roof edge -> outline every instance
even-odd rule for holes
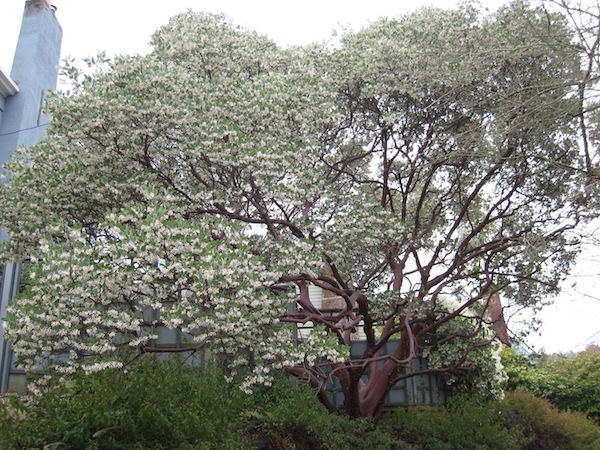
[[[19,92],[19,87],[0,66],[0,94],[6,97],[13,95]]]

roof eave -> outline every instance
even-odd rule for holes
[[[0,94],[6,97],[13,95],[19,92],[19,88],[17,85],[4,70],[0,66]]]

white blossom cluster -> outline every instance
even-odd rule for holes
[[[508,379],[501,361],[500,354],[503,345],[498,339],[489,323],[489,314],[482,315],[474,311],[474,307],[462,309],[460,315],[436,329],[436,339],[425,348],[423,354],[431,368],[455,368],[445,380],[449,385],[470,383],[471,390],[495,397],[502,397],[504,393],[504,387]],[[456,296],[440,294],[437,299],[438,318],[461,309],[463,303]],[[454,334],[459,336],[450,341],[443,342],[444,338]]]
[[[5,328],[25,369],[56,368],[59,375],[124,367],[140,353],[160,351],[155,343],[165,329],[182,334],[191,353],[202,350],[225,360],[230,374],[247,390],[257,383],[270,384],[274,371],[286,367],[302,377],[326,376],[318,364],[329,363],[339,380],[368,380],[343,387],[352,398],[372,404],[347,408],[354,415],[373,414],[398,373],[423,352],[432,366],[456,373],[476,373],[493,391],[503,378],[486,321],[482,299],[492,290],[521,305],[538,305],[567,273],[576,252],[570,232],[597,213],[596,184],[590,183],[575,120],[589,110],[574,92],[592,80],[579,81],[581,60],[564,20],[518,3],[487,16],[471,4],[452,11],[426,9],[396,20],[381,19],[360,32],[343,34],[337,46],[320,44],[282,49],[268,38],[236,26],[221,15],[187,12],[175,17],[153,35],[150,55],[96,59],[97,68],[83,74],[69,63],[64,67],[75,93],[56,93],[45,106],[52,119],[44,142],[18,153],[5,167],[6,178],[0,190],[0,223],[12,236],[1,252],[6,260],[32,259],[27,271],[27,287],[10,309]],[[366,338],[365,357],[351,362],[347,346],[356,334]],[[318,310],[308,292],[321,289],[328,311]],[[402,341],[394,358],[380,357],[392,338]],[[294,326],[315,325],[307,339],[295,341]],[[462,296],[469,308],[450,302],[441,292]]]
[[[342,357],[336,345],[321,340],[296,348],[289,328],[278,324],[278,317],[285,311],[290,300],[290,294],[274,294],[268,288],[280,279],[283,269],[289,270],[293,261],[299,262],[302,252],[311,252],[305,245],[277,246],[278,265],[271,266],[261,257],[252,254],[247,236],[227,221],[213,218],[191,222],[171,217],[170,209],[150,203],[143,208],[137,207],[109,213],[101,226],[106,232],[103,237],[90,242],[84,232],[73,230],[64,235],[65,242],[42,241],[34,259],[44,262],[32,264],[29,284],[15,307],[11,308],[8,334],[24,368],[32,370],[51,362],[60,366],[59,373],[68,374],[78,367],[88,372],[123,366],[123,361],[113,359],[126,348],[136,349],[151,345],[159,325],[181,330],[191,338],[191,346],[208,340],[211,351],[226,357],[233,374],[243,373],[247,376],[244,386],[271,380],[270,372],[274,369],[316,360],[326,354],[338,360]],[[68,354],[68,358],[57,361],[53,359],[60,354]],[[247,374],[248,357],[253,361],[251,372]]]

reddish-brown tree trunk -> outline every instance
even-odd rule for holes
[[[384,409],[386,397],[395,384],[400,373],[410,362],[416,358],[415,345],[418,333],[423,327],[419,325],[413,325],[411,332],[404,332],[397,347],[389,359],[379,369],[377,362],[372,362],[368,381],[362,383],[361,378],[366,371],[364,367],[338,368],[336,374],[340,382],[345,399],[344,406],[348,415],[353,418],[364,417],[372,417],[378,422]],[[409,338],[412,334],[414,339]]]

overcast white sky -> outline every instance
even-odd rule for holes
[[[357,29],[382,16],[392,17],[414,10],[420,6],[433,4],[442,7],[452,7],[456,0],[414,0],[410,1],[392,0],[305,0],[301,1],[269,0],[134,0],[53,0],[53,4],[58,8],[57,15],[64,31],[63,56],[80,57],[94,55],[99,50],[105,50],[109,53],[145,53],[151,33],[172,16],[189,8],[198,11],[224,12],[239,24],[268,35],[281,45],[294,44],[304,44],[328,38],[332,29],[339,24],[345,25],[350,24]],[[17,39],[25,0],[3,0],[0,15],[2,22],[0,29],[0,66],[10,71],[13,50]],[[485,4],[500,4],[501,0],[489,1]]]
[[[64,31],[62,55],[80,59],[104,49],[108,54],[131,53],[146,53],[151,33],[172,16],[189,8],[198,11],[224,12],[238,24],[267,35],[283,46],[301,44],[327,39],[335,27],[349,26],[356,31],[381,16],[394,17],[407,13],[423,5],[453,7],[457,2],[453,0],[319,0],[305,0],[301,2],[278,0],[221,0],[217,1],[199,0],[99,0],[53,0],[58,9],[56,13]],[[600,254],[596,259],[592,250],[582,261],[575,272],[578,276],[570,279],[565,285],[565,292],[553,305],[546,308],[541,315],[544,324],[541,337],[532,336],[529,343],[537,350],[544,348],[549,352],[580,351],[589,343],[600,343]],[[0,66],[9,73],[18,36],[25,0],[4,0],[0,12]],[[481,0],[483,5],[493,10],[504,2],[500,0]],[[569,286],[577,281],[580,286],[574,289]]]

